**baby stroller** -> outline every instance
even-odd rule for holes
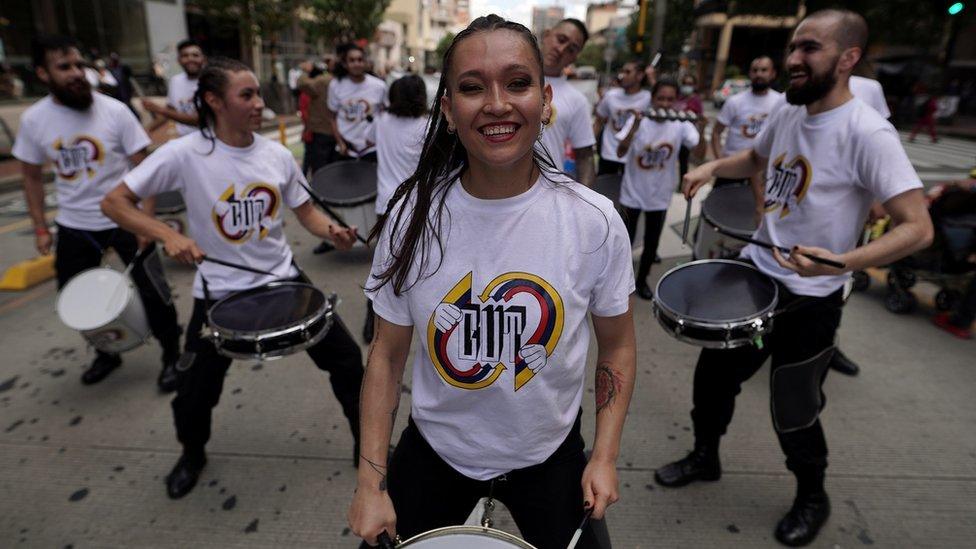
[[[976,270],[976,265],[967,260],[976,250],[976,185],[970,189],[957,185],[949,185],[933,189],[929,209],[935,232],[933,243],[930,247],[891,264],[887,276],[887,290],[885,298],[885,308],[894,313],[905,314],[915,310],[918,298],[909,290],[920,281],[927,281],[936,285],[939,289],[935,296],[935,306],[940,311],[949,311],[959,302],[968,283]],[[855,288],[864,290],[870,282],[866,274],[855,276]],[[872,230],[874,237],[883,233],[891,221],[883,219]]]

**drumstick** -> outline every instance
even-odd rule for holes
[[[344,220],[344,219],[335,212],[320,198],[316,195],[308,185],[299,180],[299,184],[306,190],[312,199],[317,204],[343,228],[349,229],[350,227]],[[368,241],[357,233],[356,237],[359,241],[368,246]]]
[[[211,257],[212,256],[204,256],[202,260],[213,263],[225,266],[250,272],[257,274],[269,275],[275,277],[279,276],[271,272],[262,270],[231,262]]]
[[[592,513],[594,509],[590,508],[585,511],[583,518],[579,526],[574,533],[573,537],[572,537],[567,549],[574,549],[578,542],[582,534],[582,532]]]
[[[682,235],[682,243],[688,245],[687,239],[689,228],[690,222],[690,218],[692,203],[691,199],[687,199],[686,210],[683,224]]]
[[[722,229],[718,227],[712,227],[718,232],[724,235],[771,250],[775,249],[788,256],[793,251],[789,248],[775,245],[748,237],[736,234]],[[802,253],[800,254],[812,261],[839,269],[846,269],[846,264],[836,261],[810,254]]]

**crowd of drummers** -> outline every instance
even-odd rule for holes
[[[498,547],[606,547],[610,536],[603,517],[618,499],[617,456],[638,369],[633,309],[646,301],[669,336],[702,348],[694,372],[692,407],[694,449],[655,471],[655,482],[668,488],[721,479],[720,442],[731,422],[740,387],[769,359],[772,425],[797,485],[793,504],[774,528],[775,539],[789,547],[810,544],[829,518],[823,382],[831,369],[854,375],[858,368],[835,347],[851,272],[889,264],[929,245],[934,233],[920,181],[892,125],[877,81],[851,76],[866,51],[868,26],[858,13],[834,8],[809,14],[793,29],[786,51],[759,56],[749,66],[750,89],[728,99],[705,137],[706,120],[694,76],[671,79],[641,60],[628,61],[594,107],[565,75],[590,37],[583,22],[564,19],[536,39],[526,27],[494,15],[476,18],[446,49],[435,95],[414,73],[386,82],[370,73],[366,49],[344,44],[324,64],[303,63],[294,83],[304,124],[304,162],[283,145],[258,134],[266,108],[255,72],[239,60],[209,57],[190,39],[177,46],[182,72],[171,78],[165,106],[145,102],[156,127],[172,120],[178,136],[152,151],[146,130],[125,104],[92,90],[79,43],[67,36],[36,37],[32,64],[50,93],[23,114],[12,153],[22,164],[25,192],[39,253],[55,253],[60,316],[97,350],[81,381],[96,384],[122,364],[121,354],[153,335],[162,349],[158,389],[170,394],[181,455],[164,480],[169,498],[187,497],[205,469],[214,410],[233,359],[265,360],[304,351],[328,377],[353,434],[357,487],[349,505],[349,525],[366,545],[389,544],[464,523],[481,497],[503,501],[522,535]],[[340,317],[334,300],[298,264],[282,228],[287,207],[304,230],[321,240],[315,254],[368,246],[374,259],[364,287],[366,360],[358,339]],[[709,192],[697,230],[682,230],[695,256],[651,280],[668,208],[684,210],[705,187]],[[195,266],[192,309],[176,310],[159,257]],[[408,426],[394,433],[406,362],[415,344]],[[867,244],[859,241],[872,204],[890,216],[893,228]],[[585,441],[581,431],[585,376],[593,374],[595,437]],[[43,169],[52,165],[59,207],[52,228],[45,217]],[[129,267],[123,274],[101,265],[108,247]],[[183,223],[161,217],[165,197],[175,197]],[[771,88],[783,71],[789,79],[782,93]],[[595,364],[587,364],[590,341],[596,341]]]

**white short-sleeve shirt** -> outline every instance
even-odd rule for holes
[[[362,82],[354,82],[351,77],[335,78],[330,82],[328,92],[328,108],[335,113],[339,132],[349,147],[347,155],[358,158],[375,150],[375,143],[372,138],[374,134],[372,128],[376,118],[385,103],[387,91],[385,83],[377,77],[367,74]]]
[[[608,199],[560,174],[539,179],[525,194],[493,201],[473,197],[457,181],[448,189],[441,232],[443,256],[432,242],[433,255],[422,277],[416,264],[408,279],[415,284],[396,296],[390,283],[373,290],[376,279],[371,276],[365,284],[376,314],[393,323],[416,328],[422,346],[414,355],[411,414],[422,434],[442,459],[467,477],[483,480],[545,461],[567,436],[577,416],[583,393],[589,333],[586,315],[616,316],[627,312],[634,285],[630,245],[624,224]],[[390,263],[390,229],[387,225],[376,249],[372,273],[379,273]],[[522,353],[541,359],[527,364]]]
[[[548,77],[544,80],[552,87],[552,114],[542,136],[542,145],[552,159],[559,170],[564,170],[567,143],[570,149],[590,148],[595,144],[590,113],[590,105],[585,96],[563,77]]]
[[[292,252],[283,231],[283,207],[296,208],[311,198],[302,186],[305,180],[291,153],[280,144],[255,134],[253,143],[247,147],[231,147],[218,139],[212,142],[200,131],[169,142],[156,151],[125,177],[126,184],[137,195],[143,198],[167,191],[180,191],[186,204],[189,233],[204,253],[215,258],[271,272],[274,276],[253,273],[209,262],[199,263],[193,291],[194,298],[204,298],[202,277],[206,278],[210,296],[216,299],[231,292],[249,289],[280,279],[296,277],[298,272],[292,263]]]
[[[810,116],[804,106],[785,105],[774,113],[753,147],[758,154],[769,159],[766,176],[765,215],[755,234],[756,239],[787,247],[797,245],[821,247],[838,254],[844,253],[855,247],[872,201],[884,202],[904,192],[923,187],[901,144],[894,127],[869,105],[855,97],[837,108]],[[804,277],[780,267],[768,250],[749,245],[742,251],[742,256],[751,259],[762,272],[779,280],[794,294],[823,297],[842,287],[849,275]]]
[[[751,147],[754,140],[761,132],[768,117],[774,110],[783,104],[782,93],[769,89],[763,94],[755,94],[751,90],[734,95],[726,101],[717,117],[717,121],[727,127],[726,139],[723,150],[726,155],[734,153]]]
[[[93,93],[93,104],[82,112],[55,102],[50,95],[42,99],[23,112],[12,153],[14,157],[29,164],[42,165],[49,161],[54,165],[56,189],[59,207],[55,220],[58,224],[75,229],[96,231],[114,228],[116,224],[101,212],[100,203],[106,194],[119,184],[130,167],[129,157],[147,147],[151,142],[144,129],[130,110],[122,103],[100,93]]]
[[[661,121],[642,118],[624,160],[625,168],[621,186],[620,204],[627,207],[648,211],[656,211],[667,210],[678,184],[678,154],[681,147],[693,148],[698,145],[700,138],[699,132],[691,122],[683,121]],[[618,142],[626,137],[633,125],[635,117],[631,117],[615,137]]]
[[[866,103],[877,111],[883,118],[887,119],[891,116],[881,84],[876,80],[864,77],[856,76],[851,76],[849,80],[849,88],[852,94]]]
[[[198,79],[189,77],[186,73],[180,73],[171,77],[168,84],[167,100],[167,104],[182,113],[187,114],[195,113],[196,111],[193,99],[198,87]],[[198,130],[198,128],[193,126],[180,123],[176,123],[176,128],[178,135],[183,136]]]
[[[377,185],[376,214],[385,213],[388,202],[399,185],[415,172],[420,158],[429,118],[426,114],[415,118],[395,116],[387,111],[379,115],[376,121]]]
[[[596,108],[597,116],[606,119],[601,142],[601,157],[607,160],[624,163],[624,159],[617,155],[617,147],[620,141],[616,136],[624,126],[630,117],[649,108],[651,104],[651,93],[647,90],[641,90],[633,94],[628,94],[621,88],[612,88],[606,92]]]

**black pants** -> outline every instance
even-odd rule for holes
[[[623,174],[625,166],[624,163],[608,160],[600,156],[598,163],[598,175],[611,174]]]
[[[100,266],[105,249],[112,247],[127,265],[134,259],[138,250],[137,238],[131,233],[120,228],[97,231],[84,231],[58,225],[55,262],[59,290],[73,277],[82,271]],[[131,271],[131,275],[141,297],[151,331],[160,343],[167,358],[174,358],[179,352],[180,328],[177,323],[177,314],[173,304],[165,302],[148,277],[143,266],[143,258]],[[104,357],[118,355],[96,351]]]
[[[741,389],[741,384],[754,374],[771,355],[771,409],[780,445],[786,456],[786,465],[798,478],[802,485],[805,480],[822,478],[827,465],[827,447],[818,414],[826,402],[821,388],[826,375],[837,328],[840,324],[843,302],[842,289],[824,298],[799,297],[780,286],[779,307],[796,306],[775,317],[772,334],[763,337],[763,349],[753,345],[732,349],[702,349],[695,371],[692,415],[696,440],[701,443],[716,445],[732,419],[736,397]],[[782,418],[784,408],[803,400],[809,401],[810,395],[819,396],[819,408],[807,411],[812,421],[804,428],[781,429],[777,422],[777,413]],[[826,357],[816,367],[816,372],[806,377],[785,377],[777,372],[785,367],[793,367],[816,356]]]
[[[440,527],[463,524],[481,497],[490,495],[507,507],[526,541],[540,549],[565,548],[582,519],[583,511],[582,475],[586,462],[579,415],[574,426],[565,440],[547,460],[538,465],[512,471],[494,480],[478,481],[462,475],[441,459],[423,437],[411,418],[396,447],[389,466],[388,488],[397,516],[397,534],[404,539]],[[584,548],[598,547],[592,528],[586,528],[577,547]]]
[[[339,154],[335,151],[336,141],[333,135],[312,132],[312,141],[308,144],[307,149],[309,152],[309,169],[313,175],[317,170],[334,161]]]
[[[968,282],[967,287],[950,320],[955,326],[969,329],[976,317],[976,276]]]
[[[666,216],[666,209],[657,211],[643,211],[645,215],[645,226],[643,242],[643,248],[635,278],[638,282],[646,280],[656,255]],[[621,207],[626,228],[632,245],[635,237],[638,217],[643,210]]]
[[[225,375],[233,360],[219,354],[211,341],[200,336],[205,323],[207,307],[204,300],[195,298],[192,316],[188,326],[185,352],[194,354],[191,365],[183,375],[183,380],[172,403],[178,440],[182,443],[186,455],[192,459],[202,459],[204,446],[211,436],[212,410],[218,403],[223,387]],[[339,317],[335,314],[332,327],[322,340],[306,350],[318,368],[330,373],[330,381],[334,392],[349,422],[355,441],[359,440],[359,393],[363,375],[361,351]]]

